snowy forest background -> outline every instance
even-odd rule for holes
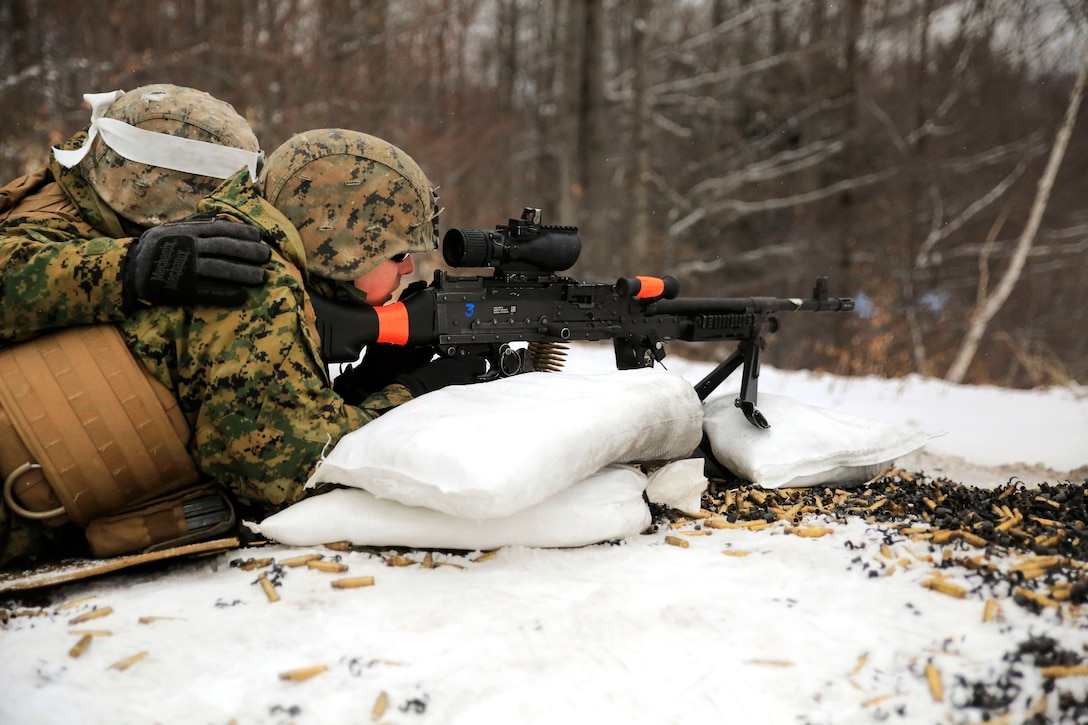
[[[250,120],[267,153],[299,130],[338,126],[374,133],[407,150],[440,188],[443,226],[490,228],[530,206],[543,207],[545,223],[579,225],[585,247],[572,276],[603,281],[632,273],[677,275],[685,296],[808,296],[817,275],[829,275],[832,294],[858,298],[858,314],[785,318],[765,360],[778,367],[807,367],[851,375],[922,375],[1015,387],[1088,382],[1088,178],[1088,120],[1079,99],[1088,13],[1086,0],[846,0],[839,2],[749,0],[140,0],[5,0],[0,12],[0,184],[44,163],[49,145],[63,140],[88,123],[80,94],[164,82],[197,87],[229,102]],[[684,355],[723,356],[705,345]]]

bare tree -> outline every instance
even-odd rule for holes
[[[989,323],[1007,300],[1022,273],[1048,203],[1055,179],[1069,143],[1088,79],[1088,42],[1083,49],[1075,83],[1071,92],[1065,116],[1054,141],[1046,168],[1039,182],[1029,218],[1021,235],[1013,257],[996,289],[976,306],[970,317],[965,338],[946,376],[950,382],[962,382]]]
[[[651,106],[647,91],[649,68],[648,56],[650,35],[652,27],[653,0],[637,0],[632,25],[632,116],[635,160],[632,182],[632,204],[630,246],[627,256],[629,264],[651,263],[650,244],[650,203],[649,199],[651,167]]]

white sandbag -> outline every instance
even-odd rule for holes
[[[417,398],[386,413],[382,417],[343,437],[316,469],[306,486],[327,482],[362,488],[379,498],[390,499],[409,506],[423,506],[466,519],[484,519],[510,515],[549,497],[613,463],[685,458],[698,445],[702,435],[702,406],[691,384],[679,375],[657,368],[598,373],[529,373],[476,385],[449,387]]]
[[[704,458],[690,458],[671,462],[652,472],[649,477],[646,489],[646,498],[652,503],[664,505],[690,515],[697,515],[701,509],[702,496],[709,482],[704,473]]]
[[[729,470],[743,479],[765,488],[801,487],[824,484],[846,486],[863,483],[878,475],[898,458],[919,449],[935,436],[924,432],[906,433],[888,424],[805,404],[782,396],[759,393],[758,408],[772,424],[768,430],[751,425],[734,405],[734,396],[713,396],[704,404],[704,427],[715,458]]]
[[[395,546],[465,550],[494,549],[504,546],[576,547],[638,535],[650,525],[650,511],[642,495],[648,478],[633,466],[610,466],[535,505],[508,516],[477,521],[453,516],[427,508],[407,506],[394,501],[378,499],[366,491],[354,488],[338,488],[303,500],[266,519],[254,528],[263,536],[287,545],[307,546],[345,540],[359,546]]]

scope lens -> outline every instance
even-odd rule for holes
[[[450,228],[444,236],[442,247],[444,260],[450,267],[484,267],[489,265],[491,255],[489,253],[491,244],[488,233],[480,230]]]

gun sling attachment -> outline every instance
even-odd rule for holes
[[[206,524],[218,534],[224,529],[217,524],[234,518],[227,499],[213,489],[193,491],[200,475],[185,448],[191,431],[172,394],[130,354],[115,326],[93,325],[67,329],[0,350],[0,473],[4,505],[14,513],[52,527],[71,522],[84,528],[97,556],[105,556],[147,548],[163,541],[192,537],[199,527],[190,524]],[[194,493],[219,511],[213,523],[203,510],[187,521],[185,502],[192,513]],[[117,534],[116,529],[134,526],[142,532]],[[162,512],[174,508],[181,512],[180,522],[168,526],[180,514]],[[91,540],[96,531],[102,542]]]

